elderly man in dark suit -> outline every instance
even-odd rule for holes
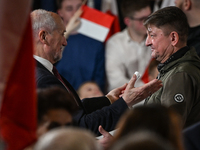
[[[62,54],[64,46],[66,46],[67,42],[64,36],[65,32],[65,27],[62,20],[59,15],[55,13],[42,10],[36,10],[31,13],[32,22],[33,26],[34,38],[35,44],[34,57],[37,63],[36,72],[36,80],[38,88],[46,88],[52,86],[59,86],[67,90],[71,95],[79,107],[79,111],[73,117],[80,127],[88,128],[95,133],[99,135],[98,128],[100,124],[105,130],[110,131],[114,129],[117,122],[120,117],[124,112],[126,110],[134,104],[142,100],[151,94],[156,91],[162,86],[161,82],[156,79],[141,87],[135,88],[134,84],[136,80],[136,75],[133,75],[132,79],[130,80],[129,84],[125,84],[121,87],[115,89],[110,92],[105,96],[96,98],[92,98],[86,99],[82,102],[73,88],[65,79],[60,76],[56,69],[53,65],[62,58]]]

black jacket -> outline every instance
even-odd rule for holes
[[[68,81],[61,76],[66,85],[70,90],[73,94],[79,104],[80,108],[76,115],[73,116],[74,120],[77,122],[80,127],[83,127],[89,129],[95,133],[95,134],[99,135],[98,128],[101,124],[103,128],[108,131],[114,130],[117,123],[120,117],[128,107],[123,98],[118,99],[118,100],[111,105],[110,104],[109,100],[105,97],[88,98],[83,100],[83,103],[80,99],[78,95]],[[53,86],[58,86],[63,88],[66,89],[62,83],[47,69],[40,63],[36,61],[37,65],[36,66],[36,78],[37,88],[45,88]]]

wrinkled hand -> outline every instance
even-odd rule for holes
[[[135,88],[134,85],[137,79],[136,75],[133,75],[133,76],[127,86],[124,92],[123,97],[123,98],[129,107],[130,107],[135,104],[143,100],[149,96],[153,93],[160,89],[162,86],[162,82],[160,80],[156,79],[153,80],[140,87]]]
[[[111,102],[111,104],[120,98],[120,97],[123,93],[123,92],[127,85],[127,83],[122,86],[118,88],[114,89],[107,94],[106,96]]]
[[[113,139],[113,137],[110,133],[103,129],[103,128],[100,124],[99,129],[99,131],[103,136],[104,137],[99,140],[98,141],[103,148],[104,148],[104,150],[108,149]]]
[[[81,6],[69,21],[66,27],[66,28],[65,36],[66,40],[71,33],[72,32],[74,31],[80,26],[81,22],[79,18],[83,11],[82,12]]]

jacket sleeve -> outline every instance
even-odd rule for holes
[[[82,100],[83,104],[83,106],[85,109],[87,114],[88,114],[96,110],[103,108],[105,106],[109,106],[111,104],[109,100],[105,97],[103,97],[105,96],[101,97],[87,98]]]
[[[169,77],[168,78],[167,82],[163,85],[163,91],[161,97],[161,104],[174,108],[182,117],[183,121],[183,124],[185,124],[187,118],[193,105],[195,98],[195,93],[194,82],[195,82],[191,77],[191,76],[184,72],[180,72],[174,74]]]
[[[92,131],[97,135],[101,135],[100,134],[98,130],[99,125],[103,125],[102,126],[106,131],[110,131],[114,130],[117,123],[122,114],[129,108],[123,99],[124,98],[120,98],[112,104],[108,106],[106,106],[101,109],[99,109],[90,113],[91,114],[85,114],[81,109],[75,116],[74,114],[74,119],[79,126],[82,127],[86,128]]]

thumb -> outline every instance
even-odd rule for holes
[[[104,129],[100,124],[99,129],[99,131],[104,137],[108,135],[110,135],[110,133],[105,130]]]
[[[123,90],[126,89],[126,86],[129,84],[125,83],[124,85],[118,88],[121,92]]]

